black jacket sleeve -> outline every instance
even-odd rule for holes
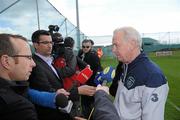
[[[84,69],[88,64],[81,59],[77,56],[76,55],[77,60],[77,64],[80,70]]]
[[[88,85],[96,86],[96,84],[94,82],[95,77],[98,71],[101,71],[102,69],[101,65],[100,60],[96,53],[92,51],[91,51],[85,54],[85,56],[84,61],[88,64],[90,65],[91,70],[93,70],[93,74],[92,75],[86,83]]]
[[[93,119],[96,120],[120,120],[120,119],[115,107],[112,102],[109,95],[103,91],[101,90],[100,90],[96,92],[95,95],[95,106],[93,115]]]
[[[69,77],[73,75],[74,73],[75,75],[77,62],[76,55],[72,52],[74,51],[70,48],[65,48],[64,55],[65,60],[66,62],[66,66],[62,68],[56,68],[58,72],[58,73],[63,79],[65,77]]]
[[[23,96],[22,95],[24,94],[26,87],[22,85],[13,85],[13,86],[5,84],[2,82],[1,81],[0,90],[0,120],[35,120],[39,119],[37,117],[36,111],[32,103],[29,101]]]
[[[120,80],[120,76],[121,76],[123,69],[122,68],[122,64],[120,61],[116,68],[115,75],[115,76],[110,87],[109,91],[111,95],[115,97],[118,86],[118,81]]]

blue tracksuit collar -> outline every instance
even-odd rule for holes
[[[130,68],[134,66],[137,62],[141,62],[141,60],[148,59],[147,55],[143,52],[141,52],[129,65],[128,63],[128,68]]]

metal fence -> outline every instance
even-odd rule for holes
[[[30,40],[31,40],[31,36],[33,32],[39,29],[43,29],[48,30],[48,26],[51,25],[57,25],[60,27],[59,32],[64,36],[62,37],[70,36],[74,38],[76,42],[75,43],[75,49],[79,48],[80,47],[78,43],[78,38],[80,38],[79,42],[88,37],[85,35],[80,30],[80,37],[78,37],[78,30],[76,26],[74,25],[65,17],[47,0],[0,0],[0,33],[4,32],[7,33],[20,34],[26,37]]]
[[[151,52],[165,50],[176,49],[180,49],[180,32],[160,32],[158,33],[142,33],[141,35],[143,39],[143,48],[145,52]],[[112,46],[111,48],[112,35],[106,35],[102,36],[90,36],[91,39],[95,41],[95,49],[98,49],[96,48],[101,47],[105,56],[111,56],[113,55],[111,51]]]
[[[144,37],[148,37],[156,40],[160,43],[163,44],[180,44],[180,32],[160,32],[158,33],[142,33],[142,35],[143,39]]]

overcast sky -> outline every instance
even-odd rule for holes
[[[131,26],[137,29],[139,32],[144,33],[167,32],[169,32],[180,31],[180,0],[79,0],[79,12],[80,28],[82,32],[89,36],[102,35],[112,35],[113,30],[118,27],[127,26]],[[76,0],[49,0],[58,10],[74,24],[76,25]]]

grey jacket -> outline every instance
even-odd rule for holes
[[[93,115],[93,119],[96,120],[120,120],[119,116],[113,103],[112,102],[112,101],[109,95],[105,92],[101,90],[100,90],[96,92],[95,95],[95,106]]]

